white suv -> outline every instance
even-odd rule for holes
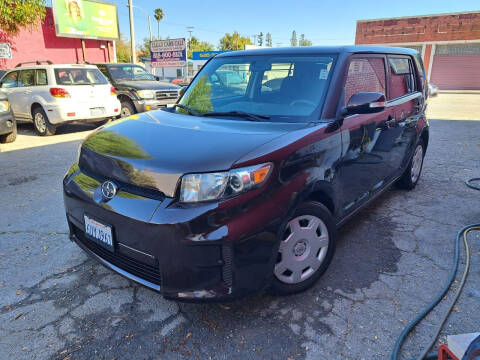
[[[7,94],[16,121],[24,121],[33,122],[35,129],[39,135],[54,135],[57,126],[69,122],[94,122],[103,123],[119,115],[121,107],[115,90],[96,66],[83,64],[52,64],[49,60],[45,66],[39,61],[33,66],[22,66],[26,63],[19,64],[16,68],[11,70],[2,77],[0,85],[3,91]]]

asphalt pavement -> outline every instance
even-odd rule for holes
[[[75,158],[80,141],[89,132],[77,133],[78,128],[64,130],[64,137],[46,141],[21,139],[23,146],[4,148],[0,158],[0,197],[2,204],[0,215],[0,359],[308,359],[387,359],[402,328],[433,296],[447,278],[453,259],[453,243],[457,230],[464,225],[480,221],[480,193],[465,187],[465,178],[480,177],[480,121],[431,120],[431,137],[422,176],[416,189],[410,192],[394,189],[388,191],[340,230],[335,258],[325,276],[311,289],[301,294],[285,297],[273,297],[263,292],[233,303],[223,304],[180,304],[165,300],[159,295],[117,275],[88,258],[76,245],[70,242],[63,208],[61,178]],[[480,234],[471,234],[472,268],[465,289],[442,335],[479,331],[480,317]],[[408,340],[403,353],[404,359],[420,353],[453,295],[449,295]],[[29,127],[22,127],[21,134],[31,136]]]

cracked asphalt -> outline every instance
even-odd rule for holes
[[[447,278],[453,259],[453,243],[457,230],[464,225],[480,221],[480,194],[464,186],[465,179],[480,176],[480,121],[432,120],[430,142],[421,179],[416,189],[410,193],[392,188],[340,230],[336,255],[326,275],[311,289],[301,294],[285,297],[274,297],[262,292],[237,302],[225,304],[179,304],[165,300],[159,295],[119,276],[90,259],[68,239],[61,192],[61,179],[76,155],[80,140],[51,143],[0,153],[0,197],[2,204],[0,215],[0,359],[311,359],[388,359],[395,341],[405,324],[426,305]],[[480,235],[477,231],[470,236],[472,259],[470,274],[464,291],[442,334],[441,342],[445,335],[479,331],[480,317]],[[407,359],[420,353],[454,294],[449,294],[436,310],[422,323],[407,341],[402,358]],[[29,135],[29,127],[22,127],[21,133]],[[462,251],[461,271],[465,259]]]

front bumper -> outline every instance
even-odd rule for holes
[[[264,287],[270,282],[278,249],[277,234],[281,219],[279,208],[259,196],[255,197],[255,208],[247,212],[237,209],[225,211],[218,202],[194,206],[180,205],[170,198],[155,198],[144,196],[136,189],[120,184],[118,194],[107,203],[102,203],[99,188],[104,179],[91,178],[77,169],[64,179],[64,198],[71,239],[89,254],[109,268],[126,277],[163,294],[165,298],[183,301],[225,301],[245,296]],[[84,214],[89,214],[101,221],[113,226],[114,252],[108,250],[85,236]]]
[[[14,131],[15,125],[15,120],[10,112],[7,112],[3,114],[0,114],[0,135],[8,134]]]
[[[176,103],[177,99],[175,98],[169,98],[171,99],[157,100],[133,100],[134,105],[136,110],[138,113],[155,110],[170,106]]]

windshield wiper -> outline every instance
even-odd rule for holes
[[[241,117],[251,121],[260,121],[270,119],[270,116],[266,115],[257,114],[240,111],[230,111],[226,112],[208,112],[201,115],[206,117],[213,116],[228,116]]]
[[[197,111],[185,105],[179,104],[174,104],[173,107],[174,108],[178,107],[179,108],[187,111],[190,115],[199,116],[200,116],[200,113]]]

